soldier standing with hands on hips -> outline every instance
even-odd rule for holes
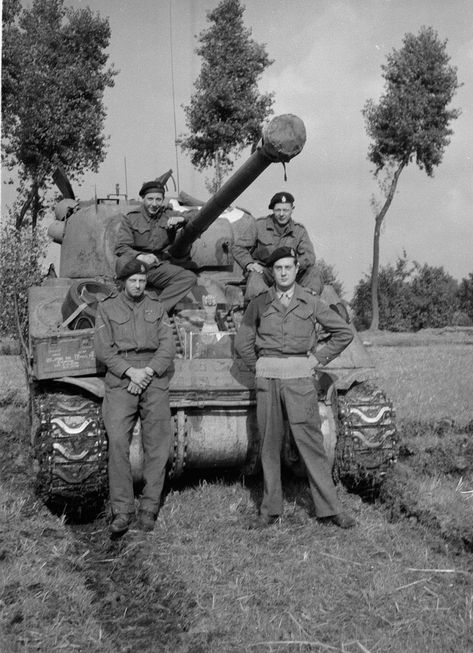
[[[343,511],[337,495],[324,445],[318,406],[318,396],[314,371],[316,367],[327,364],[343,351],[353,339],[353,333],[345,321],[316,295],[296,283],[299,267],[295,250],[287,246],[275,250],[265,262],[274,276],[274,285],[251,301],[246,310],[235,341],[235,348],[248,367],[256,372],[257,420],[261,441],[261,457],[264,480],[264,492],[257,525],[268,526],[281,517],[283,512],[283,501],[281,477],[281,455],[284,433],[284,416],[285,412],[299,453],[306,467],[317,518],[332,522],[342,528],[352,528],[356,521]],[[318,321],[331,336],[317,351],[316,325]]]
[[[129,457],[132,434],[136,419],[140,416],[144,454],[143,477],[144,481],[137,526],[144,531],[152,531],[158,513],[171,440],[168,372],[175,354],[175,346],[171,324],[162,304],[153,292],[145,292],[147,280],[147,266],[136,258],[127,261],[120,257],[116,264],[116,275],[122,286],[122,290],[101,301],[98,308],[95,329],[95,350],[97,359],[107,367],[103,406],[103,416],[109,444],[109,456],[108,467],[110,499],[113,518],[110,527],[111,535],[120,535],[127,531],[135,516],[133,481]]]

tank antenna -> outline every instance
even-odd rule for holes
[[[173,105],[174,136],[175,153],[176,161],[176,171],[177,191],[179,194],[180,188],[179,163],[178,156],[177,133],[176,107],[175,94],[174,64],[173,51],[173,32],[172,9],[172,0],[169,0],[169,11],[170,19],[169,23],[170,27],[170,50],[171,72],[172,97]]]
[[[126,155],[124,158],[124,165],[125,183],[125,199],[128,200],[128,189],[127,174],[127,170]]]

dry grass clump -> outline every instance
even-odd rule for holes
[[[400,448],[400,459],[407,463],[418,474],[451,475],[458,477],[464,475],[473,475],[473,421],[464,427],[458,427],[454,424],[442,422],[431,423],[427,422],[411,422],[401,421],[399,427],[402,437],[402,444]]]
[[[73,571],[77,557],[72,539],[61,521],[49,514],[43,506],[19,496],[3,483],[0,487],[0,639],[6,651],[40,651],[46,653],[57,651],[113,651],[103,636],[100,624],[96,618],[93,606],[93,594],[86,589],[82,578]]]
[[[116,653],[167,651],[177,652],[180,633],[186,630],[195,605],[194,596],[174,569],[161,565],[155,569],[155,543],[153,537],[131,528],[125,536],[116,540],[110,540],[105,519],[100,519],[92,526],[74,527],[73,531],[78,546],[83,552],[80,570],[87,586],[94,594],[95,611],[99,616],[102,629]]]
[[[473,417],[471,395],[473,384],[473,348],[471,344],[473,329],[462,329],[427,330],[418,334],[384,334],[375,336],[371,352],[378,366],[381,383],[396,407],[401,440],[400,459],[405,465],[396,465],[381,488],[381,496],[393,517],[406,516],[418,520],[443,536],[451,544],[472,548],[472,508],[455,489],[461,477],[466,483],[473,482]]]
[[[180,650],[207,653],[253,651],[345,651],[395,652],[416,651],[442,652],[472,649],[471,619],[465,608],[473,590],[472,576],[463,558],[450,559],[442,550],[435,552],[431,547],[431,537],[411,523],[388,524],[378,512],[352,495],[343,494],[343,503],[358,517],[359,527],[347,532],[312,520],[303,507],[293,502],[286,502],[286,512],[282,522],[264,530],[248,530],[248,520],[255,510],[253,501],[260,487],[220,483],[211,485],[205,484],[168,494],[153,536],[155,543],[148,565],[156,581],[162,569],[179,579],[196,599],[190,629],[181,636]],[[451,569],[448,576],[439,570]],[[451,585],[459,579],[460,587]]]
[[[381,488],[380,498],[386,506],[392,518],[398,519],[405,516],[415,519],[439,534],[448,542],[456,547],[466,547],[469,551],[473,551],[473,502],[465,500],[472,496],[467,488],[473,489],[473,441],[471,437],[473,422],[462,428],[444,420],[433,423],[418,421],[412,422],[402,421],[400,427],[402,443],[400,450],[400,461],[389,473]]]
[[[12,405],[22,406],[27,404],[28,400],[28,394],[25,379],[25,374],[22,362],[20,356],[10,356],[0,355],[0,407],[6,407]]]
[[[84,577],[80,573],[82,551],[78,551],[74,539],[62,520],[52,515],[43,504],[34,499],[33,476],[29,459],[29,427],[27,406],[20,401],[1,408],[0,435],[2,446],[0,464],[0,650],[9,653],[36,651],[47,653],[58,651],[115,652],[103,631],[94,606],[95,594],[86,588]],[[0,400],[6,396],[2,389]]]
[[[389,395],[398,407],[404,444],[404,463],[393,469],[385,483],[385,495],[391,502],[391,522],[387,513],[340,489],[342,502],[358,521],[358,527],[348,532],[314,520],[306,483],[285,480],[285,514],[281,522],[261,531],[248,528],[261,496],[261,479],[176,483],[167,494],[155,530],[148,535],[133,530],[116,542],[110,541],[104,516],[89,525],[66,525],[34,501],[27,456],[29,438],[26,401],[3,402],[0,390],[2,441],[0,504],[0,639],[5,651],[68,651],[130,653],[316,653],[334,650],[341,653],[455,653],[473,650],[473,560],[465,550],[471,543],[473,492],[467,410],[463,409],[459,423],[455,393],[471,393],[473,374],[454,377],[467,368],[471,349],[457,344],[451,349],[453,372],[446,363],[441,382],[426,383],[439,372],[435,362],[444,345],[424,350],[420,347],[383,348],[381,375]],[[11,369],[1,368],[0,378],[12,376]],[[442,463],[442,473],[429,468]]]
[[[381,489],[381,499],[386,505],[392,517],[398,519],[404,516],[414,518],[435,532],[439,533],[448,542],[458,548],[466,547],[469,551],[473,551],[473,504],[470,491],[473,487],[472,483],[462,479],[457,479],[440,474],[420,474],[406,465],[399,463],[389,473]]]

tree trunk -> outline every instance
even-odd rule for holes
[[[36,227],[38,215],[42,207],[39,194],[39,191],[47,174],[44,174],[38,177],[33,176],[33,180],[31,189],[21,209],[16,218],[16,229],[20,230],[23,224],[24,219],[27,212],[30,208],[32,201],[34,205],[31,207],[32,215],[32,226],[33,232]]]
[[[21,209],[16,218],[16,230],[20,230],[22,226],[24,218],[34,197],[35,190],[33,186],[28,195]]]
[[[370,326],[370,330],[378,330],[379,326],[379,301],[378,290],[379,268],[379,245],[382,222],[391,204],[397,185],[399,177],[407,162],[406,160],[403,160],[395,172],[387,195],[385,203],[375,218],[375,225],[373,243],[373,260],[371,280],[371,297],[372,317]]]
[[[33,196],[32,219],[32,223],[31,225],[33,233],[36,228],[39,212],[41,207],[39,195],[39,183],[35,180],[33,184],[33,190],[34,194]]]

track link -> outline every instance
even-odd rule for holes
[[[107,473],[107,439],[102,419],[100,405],[98,401],[89,397],[65,392],[50,392],[42,391],[34,397],[34,407],[38,423],[34,446],[34,452],[38,468],[36,483],[37,491],[44,500],[54,503],[62,503],[83,506],[102,502],[107,493],[108,486]]]
[[[367,382],[352,387],[345,395],[339,394],[338,414],[339,420],[339,431],[336,449],[336,465],[338,476],[344,484],[355,485],[361,482],[376,485],[382,482],[387,470],[397,461],[399,439],[395,423],[395,413],[392,404],[383,392]]]

